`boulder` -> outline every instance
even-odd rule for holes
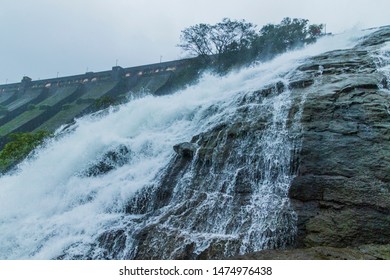
[[[176,153],[183,158],[188,159],[192,159],[196,152],[197,148],[198,148],[196,144],[188,142],[184,142],[173,146],[173,148]]]

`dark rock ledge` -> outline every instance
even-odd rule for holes
[[[301,96],[303,88],[308,91],[302,114],[302,147],[297,157],[298,173],[292,183],[289,193],[293,207],[298,215],[298,234],[294,248],[286,250],[269,250],[236,257],[238,259],[390,259],[390,95],[386,87],[388,83],[385,76],[376,70],[375,61],[369,53],[380,47],[381,44],[390,40],[390,27],[384,27],[367,38],[353,49],[330,52],[314,58],[297,69],[297,76],[305,79],[294,81],[293,94]],[[316,83],[309,82],[316,79]],[[322,75],[317,74],[322,70]]]

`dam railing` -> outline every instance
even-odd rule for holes
[[[83,74],[61,77],[38,80],[33,80],[27,76],[24,76],[21,82],[0,85],[0,94],[4,92],[17,91],[23,90],[29,88],[43,88],[69,86],[69,85],[78,84],[91,83],[100,81],[115,80],[145,75],[151,75],[163,72],[171,71],[175,71],[177,68],[185,66],[192,58],[184,59],[166,62],[123,68],[119,66],[114,66],[111,70],[96,72],[87,72]]]

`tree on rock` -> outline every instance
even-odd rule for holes
[[[194,55],[209,55],[213,54],[210,42],[211,25],[207,24],[198,24],[185,29],[182,32],[180,39],[183,42],[178,46]]]
[[[324,28],[324,24],[313,24],[308,27],[308,38],[309,42],[314,41],[318,38],[324,35],[324,31],[323,33]]]
[[[202,56],[203,55],[216,55],[249,48],[252,42],[256,36],[255,25],[244,20],[238,21],[225,18],[222,21],[214,25],[204,24],[199,24],[190,27],[183,30],[180,38],[181,42],[178,46],[194,55]]]
[[[259,56],[271,56],[302,46],[306,44],[315,42],[320,36],[324,35],[322,31],[324,26],[323,24],[318,24],[308,25],[309,20],[296,18],[292,19],[287,17],[282,20],[280,24],[268,24],[262,27],[260,31],[260,34],[253,43],[253,47]]]
[[[326,34],[323,34],[324,24],[310,24],[307,19],[290,18],[286,17],[278,24],[268,24],[264,26],[256,33],[256,26],[243,20],[239,21],[225,18],[220,22],[213,25],[201,23],[187,28],[182,31],[180,38],[181,43],[178,46],[192,55],[196,56],[203,57],[200,61],[205,62],[212,60],[218,72],[223,73],[231,69],[236,66],[248,65],[255,60],[266,60],[284,52],[315,42],[320,37]],[[212,59],[208,56],[214,56]]]
[[[253,40],[256,36],[255,26],[251,23],[245,22],[245,20],[237,21],[224,18],[222,22],[218,23],[211,28],[211,38],[210,38],[213,50],[215,50],[215,54],[219,54],[228,52],[233,51],[237,51],[248,48]]]

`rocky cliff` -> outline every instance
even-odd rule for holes
[[[390,95],[389,86],[390,26],[363,32],[366,37],[336,37],[307,49],[286,54],[272,61],[234,72],[224,77],[206,75],[194,86],[170,95],[140,97],[109,112],[82,119],[49,142],[13,174],[0,177],[0,186],[4,186],[0,198],[0,258],[112,259],[213,259],[236,258],[291,259],[388,259],[390,248]],[[171,83],[164,78],[164,84],[172,88]],[[36,174],[51,174],[47,178]]]
[[[390,114],[389,70],[388,66],[390,55],[389,48],[390,28],[386,27],[370,35],[352,49],[334,51],[315,57],[297,69],[297,73],[305,78],[297,83],[301,88],[293,90],[298,94],[307,94],[302,113],[302,147],[297,157],[298,165],[297,175],[293,180],[288,193],[298,217],[298,232],[295,246],[309,249],[258,252],[253,258],[302,259],[389,259],[390,243]]]
[[[258,258],[315,258],[320,259],[389,258],[390,230],[390,93],[388,87],[388,73],[385,67],[389,60],[390,27],[386,27],[370,35],[352,49],[332,51],[312,58],[297,68],[291,76],[288,86],[294,99],[289,114],[288,124],[291,130],[300,109],[301,149],[293,155],[290,173],[296,172],[288,192],[292,208],[277,211],[286,211],[278,222],[288,224],[294,221],[293,212],[297,214],[297,233],[292,237],[289,226],[280,227],[250,238],[264,239],[270,243],[263,248],[281,247],[285,246],[311,249],[290,250],[278,252],[266,251],[254,256]],[[264,169],[268,168],[260,158],[254,157],[251,151],[255,150],[253,142],[260,141],[265,129],[264,114],[243,108],[234,120],[211,131],[195,136],[191,142],[176,146],[175,150],[179,155],[169,168],[170,172],[163,178],[156,207],[166,205],[173,195],[174,186],[190,169],[196,181],[190,182],[192,190],[207,189],[204,185],[216,187],[216,180],[230,186],[228,182],[217,177],[231,168],[230,163],[237,167],[238,161],[246,161],[251,167],[241,169],[231,178],[234,182],[230,195],[238,206],[230,206],[229,213],[240,216],[240,206],[253,198],[258,177],[264,177]],[[168,243],[184,241],[177,235],[171,236],[165,231],[157,230],[154,226],[143,231],[138,253],[141,258],[156,258],[149,246],[153,237],[163,239]],[[203,192],[182,197],[186,202],[179,211],[171,215],[193,219],[193,208],[199,208],[210,202]],[[238,245],[226,246],[226,242],[235,243],[231,240],[217,242],[199,255],[200,259],[219,256],[218,250],[226,248],[239,254]],[[281,94],[285,89],[282,83],[259,93],[260,99],[269,94]],[[175,257],[191,258],[191,244],[188,249]],[[219,215],[225,219],[223,205],[227,202],[222,198],[217,201],[222,205]],[[228,193],[223,185],[216,188],[221,194]],[[196,226],[211,222],[198,218]],[[283,170],[272,170],[274,176]],[[242,100],[246,103],[257,102],[253,100]],[[236,142],[248,143],[244,147]],[[196,161],[191,161],[196,152]],[[242,154],[237,160],[236,153]],[[215,175],[210,178],[210,171]],[[284,132],[280,127],[279,134]],[[296,239],[290,240],[285,236]]]

